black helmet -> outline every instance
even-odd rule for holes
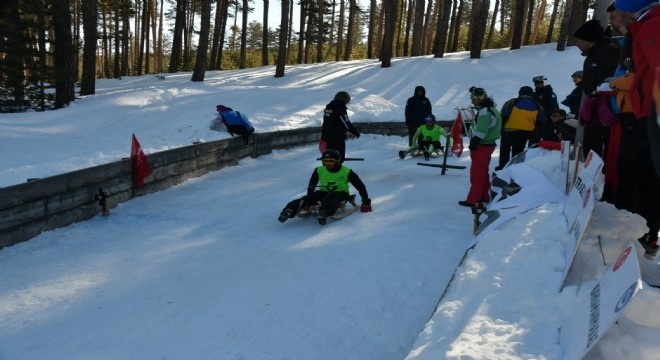
[[[347,92],[343,91],[341,91],[336,94],[334,99],[341,102],[345,104],[348,104],[350,101],[350,96]]]
[[[539,82],[543,82],[548,79],[544,76],[537,76],[533,77],[532,81],[535,83]]]
[[[327,150],[323,152],[321,159],[333,159],[338,162],[341,161],[341,155],[339,151],[334,149],[327,149]]]

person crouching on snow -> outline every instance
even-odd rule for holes
[[[322,166],[317,167],[312,174],[308,184],[307,194],[301,198],[290,201],[281,212],[277,221],[284,222],[290,218],[296,216],[301,209],[307,208],[321,203],[317,217],[319,224],[325,225],[327,217],[334,215],[339,208],[342,201],[346,201],[350,199],[349,190],[349,183],[353,185],[360,195],[362,202],[360,212],[372,212],[371,201],[368,196],[366,186],[355,172],[341,163],[341,156],[339,151],[334,149],[328,149],[322,153]],[[320,185],[317,191],[317,186],[320,182]]]
[[[425,115],[425,124],[418,127],[413,137],[413,145],[404,151],[399,151],[399,158],[404,159],[406,154],[410,153],[417,150],[422,150],[425,160],[429,160],[430,154],[434,152],[439,156],[439,151],[442,151],[442,146],[440,142],[440,137],[443,136],[448,139],[448,133],[440,126],[436,124],[436,117],[432,114]]]

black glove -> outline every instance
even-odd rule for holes
[[[474,151],[478,148],[479,144],[480,146],[481,138],[475,136],[471,138],[470,143],[468,147],[470,151]]]
[[[353,133],[356,139],[358,139],[360,137],[360,133],[356,131],[356,132]]]

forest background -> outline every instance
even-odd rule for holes
[[[280,0],[274,8],[280,14],[272,14],[270,0],[11,0],[0,3],[0,106],[0,112],[41,111],[65,107],[79,96],[94,95],[96,79],[153,74],[164,79],[164,73],[193,71],[191,81],[203,81],[206,70],[240,69],[275,65],[274,77],[284,76],[286,65],[361,59],[379,59],[385,68],[393,57],[433,56],[442,58],[446,52],[470,51],[471,58],[479,58],[483,49],[508,47],[513,50],[528,45],[556,42],[558,52],[575,43],[570,34],[589,17],[604,19],[608,0],[297,0]],[[261,19],[249,18],[256,5],[260,9]]]

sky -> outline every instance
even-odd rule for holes
[[[373,212],[356,214],[321,226],[312,219],[293,218],[282,224],[277,221],[280,210],[289,201],[303,194],[318,157],[317,145],[275,151],[173,187],[120,204],[110,214],[42,234],[26,242],[0,250],[0,359],[183,359],[493,359],[559,359],[564,353],[558,330],[571,319],[576,303],[608,272],[623,249],[633,245],[642,275],[641,287],[615,323],[594,346],[584,359],[653,359],[658,354],[660,290],[648,285],[660,285],[660,263],[645,258],[634,240],[646,231],[642,218],[598,201],[565,283],[561,279],[571,238],[563,212],[565,203],[558,152],[534,150],[535,157],[506,169],[536,195],[534,207],[474,237],[472,212],[456,203],[465,198],[469,185],[469,170],[450,170],[443,176],[437,168],[418,166],[419,158],[400,160],[396,154],[407,146],[407,137],[368,135],[347,142],[347,156],[366,159],[347,163],[363,180],[372,200]],[[545,75],[561,101],[572,89],[571,75],[583,62],[576,48],[557,53],[552,44],[513,50],[486,50],[481,60],[470,59],[467,53],[448,54],[445,58],[397,58],[387,70],[370,60],[289,66],[285,77],[274,79],[274,67],[208,73],[205,82],[191,83],[191,73],[168,74],[163,81],[151,75],[98,81],[97,91],[58,111],[0,115],[1,187],[128,157],[133,132],[147,153],[230,137],[226,132],[211,129],[218,103],[247,113],[257,133],[319,125],[324,106],[340,89],[350,92],[349,115],[354,122],[402,121],[405,102],[417,85],[425,86],[437,118],[454,119],[457,107],[469,105],[469,86],[483,86],[500,106],[536,75]],[[450,164],[470,166],[469,150],[460,157],[448,158]],[[540,178],[546,192],[534,192]],[[498,164],[496,151],[490,168]]]

